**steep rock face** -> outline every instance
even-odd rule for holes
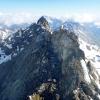
[[[78,87],[81,81],[83,81],[83,77],[84,77],[80,62],[80,58],[81,59],[83,58],[84,60],[84,55],[83,50],[82,52],[79,48],[78,39],[77,41],[77,36],[73,33],[69,33],[69,31],[62,29],[60,29],[60,30],[53,33],[52,39],[53,45],[55,51],[55,53],[56,51],[59,56],[59,60],[61,61],[61,65],[62,71],[61,69],[62,75],[62,76],[60,80],[60,86],[61,92],[63,96],[63,98],[64,100],[68,98],[67,95],[68,97],[70,93]]]
[[[6,63],[1,65],[0,67],[0,71],[2,72],[0,76],[0,82],[1,86],[0,91],[0,99],[3,100],[25,100],[29,94],[32,94],[32,91],[35,91],[35,88],[39,86],[41,84],[47,80],[51,78],[53,78],[57,80],[59,79],[60,71],[59,69],[60,63],[59,63],[57,55],[53,52],[53,50],[51,42],[51,34],[46,30],[41,28],[41,26],[40,25],[38,28],[38,24],[37,25],[33,25],[33,29],[36,28],[33,31],[35,35],[32,40],[32,41],[29,46],[28,44],[27,47],[21,53],[10,61]],[[39,27],[40,27],[40,31],[36,31]]]
[[[50,30],[50,27],[48,22],[44,16],[43,16],[38,20],[37,24],[42,26],[42,28],[47,28],[45,29]]]

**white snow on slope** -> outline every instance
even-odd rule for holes
[[[81,49],[84,51],[85,55],[87,61],[91,61],[91,62],[94,66],[98,72],[99,74],[100,72],[100,50],[98,46],[87,43],[81,39],[79,39],[80,46],[80,50]]]
[[[98,97],[100,100],[100,95],[98,93]]]
[[[0,64],[4,62],[8,62],[6,61],[11,60],[11,55],[5,55],[5,54],[1,49],[0,47]]]
[[[88,72],[89,72],[87,68],[86,64],[84,60],[81,60],[81,64],[84,72],[84,77],[86,81],[90,83],[91,82]]]
[[[84,77],[87,82],[90,82],[90,80],[94,81],[99,89],[100,89],[100,60],[99,62],[100,58],[100,55],[99,57],[100,53],[100,49],[95,45],[94,45],[87,43],[81,39],[79,39],[80,46],[80,50],[81,49],[84,51],[86,59],[84,60],[86,61],[82,60],[81,61],[81,62],[85,76]],[[93,71],[89,73],[89,71],[86,65],[86,64],[89,60],[90,61],[92,65],[91,67],[93,67],[92,70]]]
[[[3,41],[5,39],[10,35],[8,34],[12,33],[10,30],[6,29],[4,30],[0,30],[0,37]]]
[[[9,56],[2,57],[0,60],[0,64],[4,62],[6,62],[10,60],[11,60],[11,55],[7,55]]]

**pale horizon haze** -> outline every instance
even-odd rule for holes
[[[4,22],[2,21],[7,20],[9,24],[9,21],[22,22],[26,21],[27,23],[27,21],[31,22],[32,21],[34,17],[46,15],[47,16],[51,16],[59,18],[73,18],[77,21],[84,22],[89,22],[96,21],[98,24],[100,21],[100,12],[99,14],[100,8],[100,0],[1,0],[0,3],[0,17],[1,21],[0,22]]]

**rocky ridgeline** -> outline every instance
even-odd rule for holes
[[[41,17],[38,21],[38,22],[31,25],[27,28],[25,30],[21,30],[17,32],[11,37],[10,37],[5,41],[9,41],[7,43],[11,45],[11,48],[8,48],[8,52],[10,50],[9,54],[8,55],[12,54],[12,58],[11,60],[1,64],[0,67],[0,100],[26,100],[30,99],[31,100],[35,100],[43,98],[45,100],[95,100],[99,100],[99,95],[100,91],[95,81],[99,75],[97,76],[90,71],[90,69],[93,69],[91,64],[87,63],[86,67],[87,67],[90,72],[89,74],[92,78],[89,82],[85,80],[85,75],[83,66],[81,62],[82,61],[84,61],[86,65],[84,52],[79,48],[78,37],[72,32],[68,30],[61,27],[58,31],[53,31],[51,35],[50,27],[47,21],[44,17]],[[33,98],[35,96],[37,97]]]

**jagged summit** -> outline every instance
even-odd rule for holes
[[[44,16],[42,16],[37,22],[37,24],[41,24],[39,25],[44,24],[42,25],[48,24],[48,22]]]
[[[37,24],[42,26],[43,28],[50,29],[49,23],[48,22],[44,16],[42,16],[37,22]]]

